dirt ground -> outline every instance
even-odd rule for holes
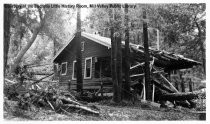
[[[26,111],[21,109],[16,106],[16,102],[11,101],[7,101],[8,105],[9,103],[10,109],[8,110],[4,110],[4,119],[8,121],[12,120],[13,121],[24,121],[37,120],[54,121],[58,120],[85,121],[104,121],[102,120],[108,121],[112,121],[117,120],[115,121],[132,120],[136,121],[141,120],[199,120],[199,115],[191,112],[192,110],[184,108],[166,108],[150,107],[146,105],[129,105],[125,106],[121,105],[111,105],[100,103],[91,103],[98,107],[100,110],[100,115],[96,115],[85,113],[79,110],[73,110],[72,112],[66,113],[60,113],[60,114],[48,109],[32,107],[31,109]]]

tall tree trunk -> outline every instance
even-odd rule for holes
[[[143,12],[143,20],[144,18],[143,25],[143,32],[144,44],[145,60],[145,70],[144,68],[145,72],[145,79],[146,95],[146,100],[151,101],[152,99],[152,93],[150,77],[150,65],[149,60],[150,56],[149,53],[148,38],[147,24],[146,19],[146,9],[144,9]]]
[[[116,65],[117,69],[116,67],[117,70],[116,70],[118,86],[118,91],[117,95],[118,93],[117,101],[120,102],[122,98],[122,54],[121,41],[121,37],[120,33],[116,32],[114,35],[116,44],[116,56],[117,60]]]
[[[120,97],[119,99],[119,94],[120,96],[119,91],[118,77],[117,70],[118,72],[117,67],[117,63],[118,65],[117,60],[117,41],[115,35],[114,37],[115,33],[114,32],[113,37],[113,43],[112,47],[113,45],[112,49],[113,59],[112,65],[113,63],[112,67],[113,66],[112,70],[113,72],[113,80],[112,78],[113,82],[113,91],[114,89],[113,94],[114,92],[113,97],[113,101],[117,103],[119,103],[120,99],[119,101]]]
[[[130,92],[130,56],[129,41],[129,33],[128,20],[129,22],[128,17],[128,4],[125,4],[125,10],[124,8],[125,16],[125,83],[124,88],[126,92],[124,92],[124,99],[128,99],[128,101],[131,97]]]
[[[10,29],[11,15],[12,13],[10,5],[6,4],[4,4],[4,75],[5,75],[7,63],[8,55],[10,40]]]
[[[76,70],[77,74],[76,72],[77,82],[77,91],[82,93],[83,89],[83,83],[82,68],[82,60],[81,45],[81,17],[80,19],[81,10],[79,7],[77,10],[77,31],[76,35],[77,45],[76,58],[76,62],[77,60],[76,64],[77,72]]]
[[[116,37],[114,37],[114,33],[116,28],[115,29],[115,24],[114,22],[116,18],[115,11],[114,7],[112,10],[112,14],[110,10],[110,20],[114,20],[110,23],[112,23],[111,30],[111,71],[112,75],[113,89],[113,102],[117,103],[120,101],[119,98],[120,100],[119,95],[120,95],[119,92],[118,78],[117,71],[117,46]]]
[[[114,40],[114,35],[113,37],[114,33],[114,27],[112,27],[111,30],[111,72],[112,76],[113,88],[113,101],[116,102],[117,102],[117,95],[118,97],[117,90],[118,87],[116,74],[115,69],[116,71],[115,66],[115,60],[116,60],[115,56],[116,58],[115,53],[116,46]]]
[[[33,32],[31,39],[27,42],[26,46],[22,49],[21,50],[18,54],[14,60],[12,66],[11,64],[11,68],[10,73],[14,73],[15,70],[21,61],[21,60],[25,54],[34,42],[38,34],[42,28],[44,23],[44,20],[42,16],[43,15],[40,8],[37,10],[39,10],[40,20],[40,22],[37,27],[34,28],[32,34]]]
[[[204,72],[206,75],[206,62],[205,57],[206,59],[205,55],[205,51],[203,42],[201,36],[202,38],[202,33],[201,28],[197,21],[195,20],[196,27],[198,28],[198,40],[200,47],[200,48],[202,55],[202,60]]]

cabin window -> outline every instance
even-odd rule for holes
[[[67,71],[67,62],[63,62],[61,65],[61,75],[66,75]]]
[[[84,75],[84,79],[90,79],[91,78],[92,70],[92,57],[87,58],[85,60],[85,64]]]
[[[76,73],[77,70],[76,65],[76,61],[73,61],[73,67],[72,80],[76,80],[76,75],[77,71]]]
[[[86,43],[82,42],[81,45],[81,51],[84,51],[84,44]]]

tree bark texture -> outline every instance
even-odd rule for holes
[[[83,87],[83,83],[82,68],[82,60],[81,45],[81,39],[82,41],[81,36],[81,20],[80,13],[81,15],[81,10],[79,7],[77,10],[77,29],[76,38],[77,44],[76,59],[77,62],[76,63],[77,72],[76,70],[77,84],[77,91],[82,93]]]
[[[190,93],[169,93],[161,95],[160,100],[177,101],[175,100],[179,101],[190,100],[197,98],[198,98],[199,95],[204,95],[204,93],[194,93],[188,92]]]
[[[130,92],[130,56],[129,41],[129,33],[128,20],[129,22],[128,17],[128,4],[125,4],[125,10],[124,8],[125,16],[125,85],[122,87],[124,88],[126,92],[124,92],[124,99],[128,99],[128,101],[131,97]]]
[[[146,95],[146,100],[147,100],[151,101],[152,99],[152,91],[151,87],[150,74],[150,69],[149,56],[150,58],[149,51],[148,38],[147,23],[146,21],[145,23],[146,17],[146,9],[144,9],[143,12],[143,20],[144,18],[143,25],[143,34],[144,44],[145,60],[145,69],[144,67],[145,75],[145,79]]]
[[[12,13],[10,5],[6,4],[4,6],[4,76],[5,74],[7,63],[8,55],[10,40],[10,27],[11,17]]]
[[[115,45],[116,47],[114,40],[114,29],[113,20],[115,19],[114,14],[114,9],[113,9],[109,11],[109,16],[110,20],[109,18],[111,24],[112,24],[110,28],[111,28],[110,32],[111,42],[111,71],[113,86],[113,99],[112,97],[113,102],[117,102],[117,88],[118,86],[116,80],[115,64],[115,59],[116,61],[115,54]]]
[[[116,66],[117,71],[116,69],[118,88],[117,88],[118,90],[118,95],[117,99],[118,97],[118,101],[119,103],[122,99],[122,52],[121,41],[121,37],[120,33],[115,33],[116,51],[117,49],[116,54],[116,59],[117,57]]]
[[[205,58],[205,52],[204,45],[202,39],[202,33],[201,28],[197,21],[195,19],[195,23],[198,30],[198,43],[199,43],[202,55],[202,60],[204,72],[206,75],[206,58],[205,60],[206,56]]]

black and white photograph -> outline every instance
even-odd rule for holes
[[[193,121],[206,122],[206,21],[206,3],[201,1],[189,3],[131,3],[127,2],[105,3],[91,3],[73,2],[69,1],[62,3],[34,3],[2,3],[3,11],[2,26],[2,47],[3,52],[2,59],[2,85],[3,121],[88,121]]]

